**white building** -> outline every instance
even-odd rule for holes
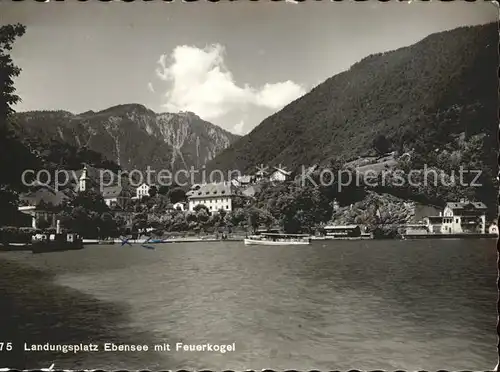
[[[491,234],[499,235],[499,229],[497,224],[496,223],[492,223],[494,224],[490,225],[488,233]]]
[[[228,211],[232,211],[232,197],[234,196],[230,182],[222,182],[220,183],[211,183],[199,185],[194,185],[192,189],[187,193],[189,206],[188,207],[189,211],[193,211],[197,205],[203,205],[207,207],[210,212],[216,212],[220,210]]]
[[[448,202],[445,207],[443,213],[438,216],[430,216],[425,219],[429,228],[429,232],[434,233],[452,234],[471,233],[480,233],[484,234],[486,231],[486,214],[487,208],[483,202],[473,202],[463,199],[459,202]]]
[[[173,204],[172,208],[175,210],[185,211],[185,203],[180,202],[176,202],[178,203]]]
[[[282,182],[286,181],[291,174],[291,172],[285,170],[281,167],[275,167],[274,170],[275,168],[274,172],[270,174],[269,180],[272,182]]]
[[[256,176],[245,175],[241,175],[232,180],[231,181],[232,185],[236,187],[248,186],[249,185],[255,182]]]
[[[78,190],[79,192],[83,192],[88,190],[90,186],[90,179],[88,176],[88,170],[86,165],[85,165],[79,178]]]
[[[487,208],[482,202],[470,202],[466,200],[462,200],[457,203],[447,203],[443,213],[443,228],[444,232],[453,233],[466,233],[475,232],[484,234],[486,230],[486,212]]]
[[[136,198],[139,199],[140,199],[145,196],[149,196],[149,193],[151,186],[146,183],[144,183],[139,186],[139,187],[136,188]]]
[[[46,185],[44,185],[35,191],[19,195],[19,200],[20,204],[17,210],[31,217],[31,227],[37,228],[40,222],[43,220],[47,222],[53,227],[55,223],[55,211],[49,206],[59,207],[69,200],[69,198],[63,191],[57,191],[51,187]]]

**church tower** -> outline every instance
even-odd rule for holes
[[[79,189],[78,187],[79,192],[87,191],[89,189],[90,183],[90,179],[88,178],[87,171],[87,167],[85,164],[81,175],[79,179]]]

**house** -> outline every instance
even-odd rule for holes
[[[259,170],[255,173],[254,177],[255,181],[259,181],[263,180],[267,178],[267,171],[263,168],[259,168]]]
[[[57,191],[48,186],[43,186],[34,191],[19,195],[19,204],[18,211],[31,217],[31,226],[37,229],[43,220],[49,226],[55,226],[55,215],[57,211],[57,207],[61,206],[65,201],[69,199],[68,195],[61,191]]]
[[[247,186],[255,182],[255,176],[245,175],[243,175],[231,180],[232,185],[236,187],[240,187]]]
[[[472,202],[462,198],[459,202],[448,202],[445,207],[443,212],[438,216],[430,216],[425,218],[430,233],[454,234],[469,233],[479,233],[484,234],[486,231],[486,214],[487,208],[485,204],[481,202]]]
[[[274,172],[269,176],[269,180],[272,182],[283,182],[287,180],[291,174],[291,172],[284,170],[281,166],[279,167],[274,167]]]
[[[19,206],[18,211],[31,216],[31,227],[35,229],[39,227],[41,221],[45,221],[47,227],[51,227],[55,226],[55,216],[56,214],[52,211],[48,210],[43,207],[37,206]]]
[[[105,202],[108,207],[119,207],[123,209],[126,203],[129,198],[126,194],[121,186],[108,186],[103,188],[101,192],[103,198]]]
[[[499,229],[497,224],[496,223],[492,223],[494,224],[490,225],[489,230],[488,228],[488,233],[491,234],[499,235]]]
[[[173,204],[172,208],[175,210],[185,211],[186,209],[185,207],[185,203],[180,202],[176,202],[178,203]]]
[[[143,183],[138,187],[136,189],[136,194],[135,199],[142,199],[142,197],[147,196],[149,196],[150,188],[151,190],[152,185],[148,185],[147,183]]]
[[[442,233],[443,219],[442,212],[440,216],[432,216],[426,217],[423,219],[424,223],[427,227],[428,232],[432,234],[436,234]]]
[[[193,184],[190,190],[186,192],[186,197],[189,199],[190,196],[194,194],[201,188],[202,184]]]
[[[406,224],[402,225],[400,230],[397,231],[401,234],[414,235],[425,235],[429,234],[429,228],[427,224],[423,223],[409,223],[411,224]]]
[[[411,220],[414,223],[418,223],[423,221],[425,217],[430,216],[439,216],[439,213],[442,212],[442,207],[430,205],[424,205],[419,203],[415,203],[413,208],[414,212],[414,214]],[[411,210],[412,205],[407,205],[409,206],[404,206]]]
[[[262,187],[257,184],[255,185],[251,185],[247,187],[243,190],[241,192],[242,195],[248,197],[253,197],[258,193],[260,192],[261,188]]]
[[[192,189],[186,194],[188,197],[188,207],[189,211],[194,211],[194,208],[199,205],[203,205],[207,207],[210,212],[216,212],[222,209],[226,211],[232,211],[232,199],[234,195],[232,188],[232,184],[229,182],[221,182],[219,183],[210,183],[198,185],[193,185]]]

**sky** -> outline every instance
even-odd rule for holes
[[[17,111],[40,110],[63,110],[79,113],[91,110],[98,111],[118,104],[139,103],[157,112],[192,111],[202,118],[236,134],[246,134],[262,121],[328,78],[345,70],[366,56],[413,44],[430,34],[466,25],[482,24],[498,20],[498,7],[486,2],[414,2],[409,3],[368,1],[364,3],[342,2],[271,3],[242,1],[213,3],[115,2],[106,3],[91,1],[84,3],[67,0],[63,2],[0,2],[0,24],[21,23],[27,26],[27,33],[16,42],[12,52],[14,62],[23,70],[15,85],[22,102],[15,107]]]

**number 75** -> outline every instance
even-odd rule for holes
[[[0,351],[5,351],[3,350],[10,351],[12,350],[12,342],[0,342]]]

